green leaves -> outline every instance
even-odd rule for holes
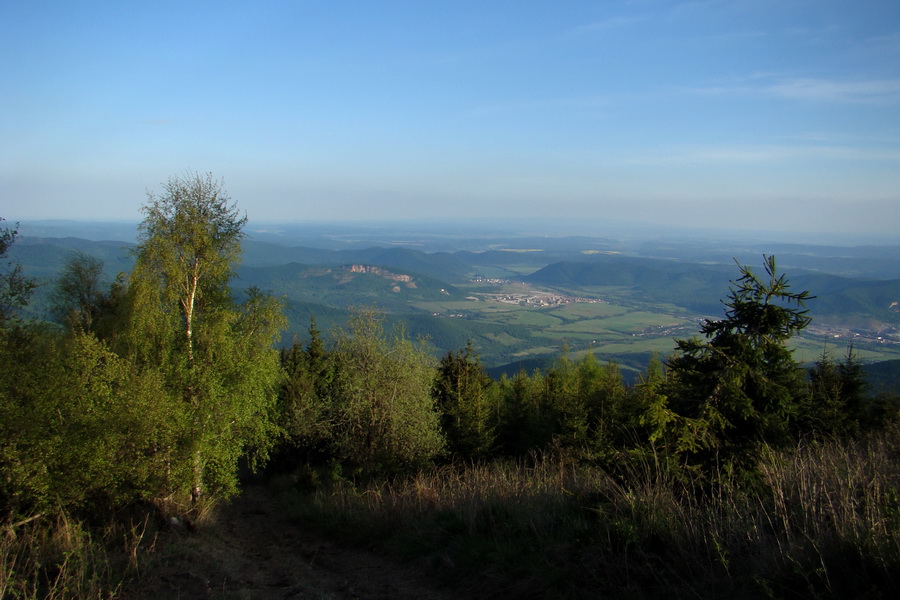
[[[423,465],[443,449],[443,440],[439,430],[438,415],[430,393],[434,373],[430,357],[423,348],[418,347],[400,331],[388,338],[383,331],[381,319],[373,311],[361,311],[352,319],[347,331],[341,332],[336,342],[336,376],[330,414],[333,426],[332,444],[339,458],[368,475],[393,472]]]
[[[190,487],[194,500],[206,489],[225,496],[235,489],[237,460],[251,448],[258,458],[265,457],[277,427],[273,419],[280,372],[277,353],[272,349],[285,323],[281,302],[257,289],[249,290],[243,306],[234,304],[228,284],[239,259],[246,217],[242,217],[219,183],[209,175],[188,174],[185,178],[170,178],[161,196],[150,195],[145,206],[136,263],[129,284],[132,305],[130,327],[125,338],[130,354],[142,368],[161,374],[169,394],[183,404],[185,417],[179,424],[180,462],[191,464],[191,483],[181,482],[182,488]]]
[[[463,351],[449,352],[441,360],[432,389],[432,395],[441,413],[441,425],[448,444],[448,449],[455,455],[467,460],[486,457],[493,449],[499,417],[499,400],[496,387],[480,362],[470,342]]]
[[[169,488],[167,469],[175,443],[175,424],[181,420],[180,406],[168,397],[158,376],[135,369],[133,364],[112,352],[91,334],[79,333],[64,339],[38,331],[31,331],[26,345],[3,346],[2,355],[6,367],[0,387],[0,461],[3,482],[0,486],[0,497],[5,497],[10,509],[17,511],[44,509],[52,505],[79,507],[87,504],[113,506],[140,499],[148,499],[164,495]]]
[[[23,276],[21,265],[9,262],[0,268],[0,308],[0,327],[13,316],[14,310],[25,306],[36,284],[30,279]],[[8,249],[14,242],[18,232],[14,229],[2,228],[0,232],[0,260],[5,259]],[[1,217],[0,224],[5,220]]]

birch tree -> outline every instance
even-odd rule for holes
[[[284,322],[280,302],[255,290],[242,308],[233,302],[228,285],[240,258],[243,229],[246,221],[219,182],[209,175],[190,174],[168,180],[161,195],[149,193],[140,230],[136,262],[129,286],[132,308],[128,345],[136,362],[163,372],[168,390],[184,402],[189,416],[181,442],[184,454],[191,460],[191,497],[196,502],[207,484],[224,493],[234,490],[236,463],[247,446],[266,447],[271,432],[279,372],[278,357],[273,348]]]

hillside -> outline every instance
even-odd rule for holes
[[[284,297],[289,324],[282,341],[304,337],[313,315],[326,338],[332,329],[344,325],[352,307],[374,306],[385,312],[388,327],[401,326],[412,336],[426,339],[436,357],[472,341],[487,367],[506,372],[548,363],[565,348],[576,355],[592,351],[602,360],[616,360],[631,374],[641,370],[652,353],[667,354],[674,349],[674,338],[693,336],[700,318],[717,318],[723,313],[722,301],[736,272],[733,255],[747,255],[749,264],[759,260],[751,254],[757,247],[752,243],[701,242],[696,240],[644,241],[581,237],[546,238],[540,237],[454,238],[433,234],[409,235],[350,230],[340,237],[334,230],[311,230],[302,240],[316,246],[290,244],[293,238],[260,235],[243,241],[243,258],[231,287],[238,298],[252,285]],[[825,350],[832,352],[852,343],[865,362],[900,357],[900,344],[895,344],[900,317],[900,280],[887,278],[900,263],[889,248],[780,245],[787,258],[780,260],[795,289],[808,289],[818,297],[809,303],[813,324],[797,342],[798,358],[812,361]],[[9,255],[40,283],[29,309],[32,316],[46,319],[53,280],[67,259],[78,251],[104,260],[104,280],[108,283],[131,268],[133,245],[126,242],[33,236],[20,238]],[[833,263],[834,271],[847,271],[852,262],[857,272],[875,273],[875,277],[853,277],[825,270]]]
[[[442,252],[431,254],[412,249],[392,247],[387,248],[374,246],[362,249],[346,249],[332,250],[304,247],[287,247],[274,244],[249,240],[244,243],[244,252],[242,265],[249,267],[279,266],[287,263],[296,263],[320,266],[338,266],[354,264],[375,265],[423,275],[451,282],[458,282],[464,280],[470,272],[470,266],[448,253]]]
[[[532,283],[566,287],[575,289],[610,286],[629,288],[637,296],[662,302],[667,302],[704,313],[717,313],[722,305],[719,301],[727,293],[728,283],[733,276],[734,268],[724,265],[713,265],[666,260],[603,256],[586,261],[553,263],[522,279]],[[812,316],[867,316],[900,324],[900,279],[888,280],[866,280],[798,270],[786,270],[794,289],[809,290],[817,297],[808,304]]]

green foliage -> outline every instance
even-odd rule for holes
[[[285,377],[279,395],[279,422],[284,431],[285,441],[278,453],[276,468],[300,472],[307,468],[315,469],[330,468],[333,476],[342,473],[367,476],[391,475],[424,465],[444,448],[436,410],[430,393],[434,375],[432,360],[423,347],[415,345],[400,331],[391,336],[385,335],[381,317],[371,310],[356,311],[346,330],[336,330],[334,349],[326,349],[313,318],[309,332],[311,337],[305,349],[297,342],[280,353]]]
[[[175,442],[175,425],[179,420],[179,405],[169,401],[156,374],[139,372],[90,334],[79,333],[63,340],[39,331],[20,331],[14,336],[7,336],[2,351],[5,366],[0,393],[0,469],[0,494],[8,511],[20,513],[58,507],[117,506],[131,501],[159,497],[167,492],[166,474]]]
[[[164,196],[158,197],[151,193],[143,210],[145,218],[140,227],[136,262],[131,281],[136,289],[136,313],[144,313],[142,320],[168,321],[163,332],[149,327],[155,346],[169,352],[171,329],[180,335],[179,344],[188,361],[193,361],[195,324],[201,331],[222,326],[228,318],[221,309],[229,302],[228,282],[240,257],[241,243],[246,217],[241,217],[218,181],[214,181],[210,175],[203,176],[191,174],[184,178],[172,178],[164,186]]]
[[[36,284],[22,274],[22,266],[8,262],[0,269],[0,327],[14,316],[14,311],[25,306]],[[18,231],[14,229],[2,228],[0,232],[0,260],[4,260],[9,248],[15,241]],[[0,218],[0,224],[6,219]]]
[[[633,427],[649,427],[645,439],[651,439],[651,433],[657,433],[663,428],[656,422],[662,415],[657,413],[657,409],[665,409],[666,398],[662,393],[666,378],[664,365],[658,354],[653,353],[649,359],[645,372],[640,376],[636,385],[630,391],[626,421]]]
[[[434,374],[431,358],[421,347],[417,347],[400,331],[389,338],[385,336],[380,318],[373,311],[359,311],[345,330],[336,334],[335,357],[336,365],[331,415],[333,448],[337,457],[350,467],[368,475],[395,472],[420,466],[438,454],[444,448],[437,413],[430,393]]]
[[[67,259],[50,298],[50,311],[56,320],[74,331],[93,332],[102,339],[112,339],[121,324],[121,313],[124,303],[125,289],[125,275],[121,274],[104,292],[102,288],[103,261],[95,257],[77,251]]]
[[[610,361],[603,365],[590,353],[578,362],[577,373],[580,393],[584,394],[588,412],[588,441],[595,451],[605,451],[622,443],[622,435],[627,424],[626,419],[627,390],[624,384],[621,372],[617,363]]]
[[[464,351],[448,352],[441,360],[432,389],[432,394],[441,413],[441,426],[448,445],[448,449],[453,455],[467,460],[487,457],[493,449],[499,415],[497,388],[482,366],[472,346],[469,342]]]
[[[294,453],[321,448],[330,436],[329,413],[331,406],[332,383],[335,375],[334,355],[326,350],[313,317],[309,329],[310,339],[305,349],[299,341],[281,350],[281,365],[284,372],[284,380],[279,393],[279,421],[284,431],[289,449]]]
[[[571,361],[566,354],[545,372],[536,371],[530,376],[522,371],[512,378],[502,377],[499,384],[502,401],[502,421],[500,427],[500,438],[505,452],[515,455],[551,446],[581,448],[593,454],[605,451],[619,441],[624,428],[623,413],[627,393],[618,366],[611,362],[603,365],[590,353],[577,361]]]
[[[129,282],[130,324],[121,341],[139,368],[160,374],[171,400],[181,402],[185,417],[179,424],[179,464],[190,463],[190,481],[180,481],[179,489],[189,489],[195,501],[205,489],[224,496],[235,490],[238,459],[249,449],[256,449],[264,458],[275,432],[275,408],[280,369],[277,353],[272,349],[284,325],[281,302],[258,290],[248,290],[246,303],[238,307],[231,299],[228,283],[240,254],[240,244],[246,217],[241,217],[223,189],[210,175],[171,179],[164,187],[164,196],[150,195],[142,225],[136,263]]]
[[[498,446],[502,453],[517,456],[547,445],[552,439],[553,430],[551,424],[545,417],[546,413],[542,404],[541,389],[543,385],[543,376],[540,371],[535,371],[531,377],[523,369],[511,377],[502,376],[498,383],[501,397],[501,420],[498,430]]]
[[[766,280],[759,278],[747,266],[740,266],[741,277],[734,282],[726,306],[726,318],[704,322],[700,330],[706,341],[695,338],[677,341],[677,352],[668,362],[668,380],[662,391],[666,404],[655,403],[646,421],[656,426],[650,437],[665,440],[672,451],[682,456],[683,461],[709,470],[717,465],[726,465],[740,469],[752,469],[761,444],[782,444],[789,440],[789,425],[796,412],[796,401],[803,393],[803,374],[785,343],[810,323],[803,304],[811,297],[808,292],[794,293],[784,275],[777,275],[774,257],[765,257]]]
[[[66,262],[56,284],[55,289],[51,297],[51,311],[58,322],[68,325],[72,329],[90,331],[99,313],[102,294],[99,281],[103,271],[103,263],[99,259],[76,251]]]
[[[836,363],[824,354],[809,371],[809,380],[808,393],[798,399],[800,405],[795,422],[795,429],[799,435],[811,435],[816,437],[835,436],[841,437],[854,436],[860,433],[860,424],[864,419],[866,385],[861,366],[850,347],[843,361]]]

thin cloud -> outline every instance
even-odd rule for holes
[[[779,82],[769,87],[768,91],[778,96],[795,99],[845,103],[894,103],[900,100],[900,80],[841,81],[811,78],[798,78]]]
[[[867,149],[845,146],[785,145],[770,144],[772,145],[726,145],[704,146],[683,146],[666,148],[648,152],[639,157],[625,158],[622,164],[643,165],[704,165],[717,164],[721,165],[756,164],[810,159],[821,160],[900,162],[900,150],[890,149]]]
[[[794,77],[792,78],[780,78],[761,83],[741,83],[729,85],[683,88],[685,92],[708,95],[765,95],[795,100],[838,103],[873,104],[893,104],[900,101],[900,79],[886,79],[855,81],[843,81],[831,79]],[[758,76],[751,80],[760,80]]]

